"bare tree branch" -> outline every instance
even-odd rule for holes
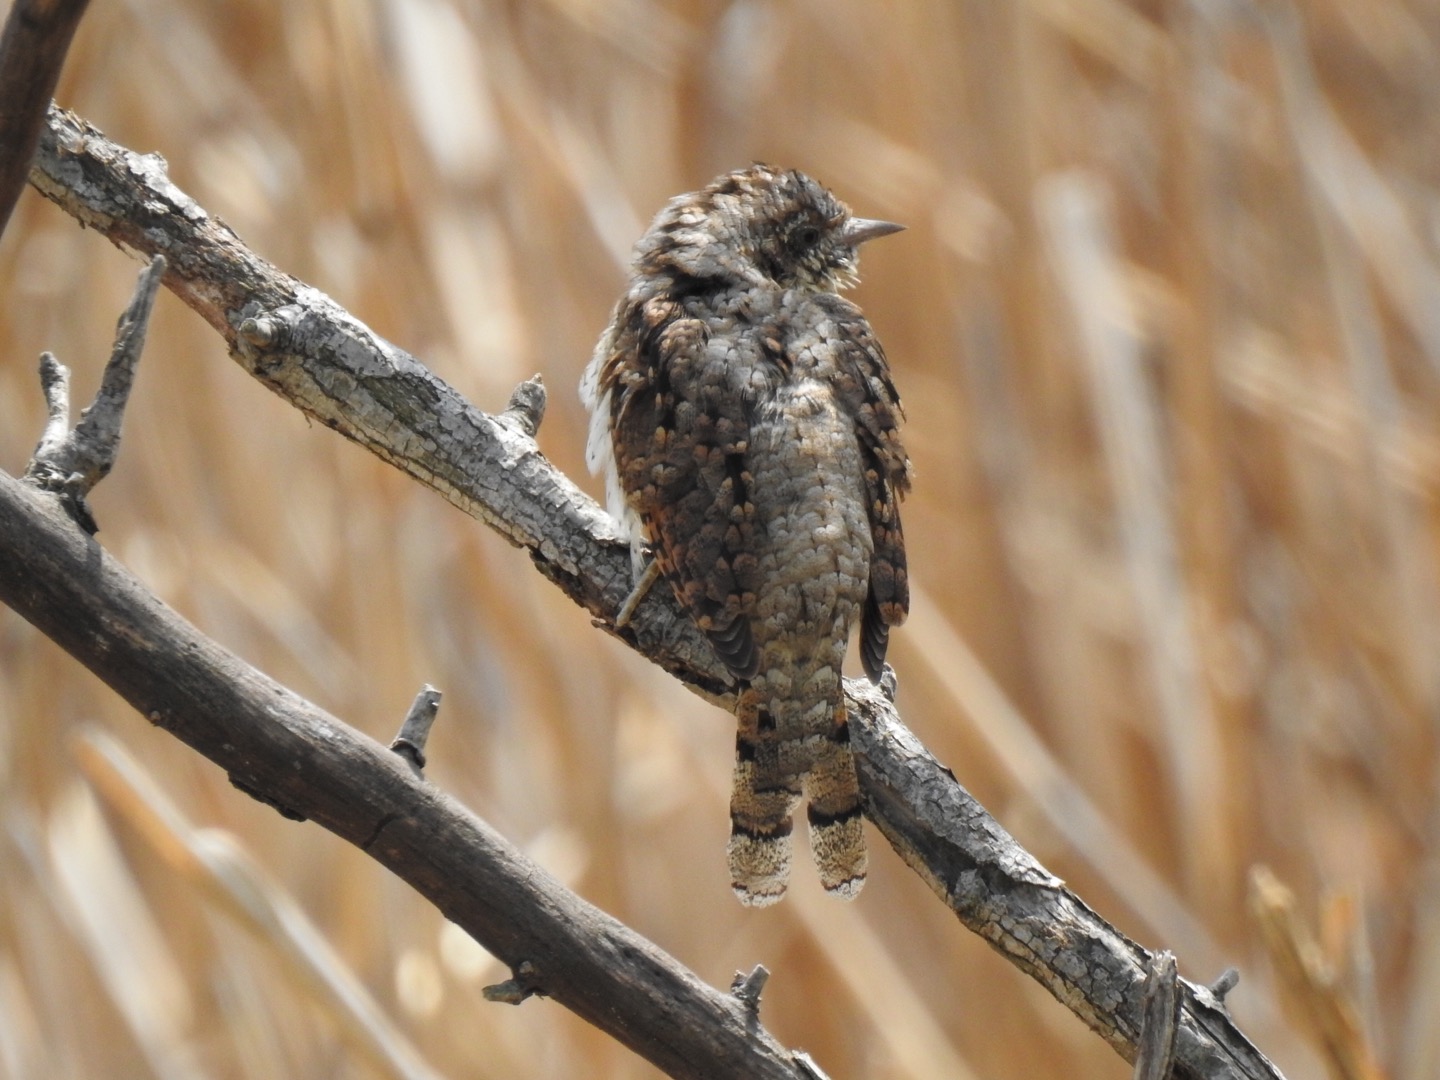
[[[1146,1006],[1137,1055],[1134,1064],[1133,1080],[1165,1080],[1173,1066],[1176,1029],[1179,1017],[1178,975],[1175,957],[1167,949],[1153,955],[1147,976]]]
[[[91,535],[99,531],[84,498],[111,469],[118,455],[123,418],[143,346],[151,310],[164,271],[165,257],[156,254],[141,273],[132,300],[120,317],[110,360],[104,369],[100,390],[75,427],[70,429],[69,371],[48,351],[40,359],[40,381],[47,400],[48,419],[41,438],[24,477],[39,486],[62,495],[67,513]]]
[[[322,294],[274,269],[167,180],[162,159],[128,152],[71,114],[54,109],[31,182],[80,222],[142,257],[162,252],[171,264],[165,283],[221,333],[237,363],[293,404],[417,478],[527,551],[539,570],[607,629],[709,699],[725,704],[729,682],[706,644],[664,590],[653,590],[618,631],[614,617],[631,590],[629,555],[607,514],[547,462],[534,443],[531,413],[482,414],[405,352],[379,338]],[[867,684],[847,682],[866,813],[908,863],[968,926],[1043,985],[1128,1060],[1133,1060],[1142,1022],[1149,953],[1108,924],[1016,844],[902,725],[889,699]],[[1241,1033],[1208,989],[1181,980],[1175,1076],[1278,1078],[1280,1073]],[[286,808],[300,798],[306,782],[287,775],[286,786],[267,793]],[[69,635],[73,651],[88,663],[94,643]],[[501,954],[516,964],[529,957],[511,949]],[[427,857],[432,845],[406,827]],[[400,827],[390,822],[383,831],[388,846]]]
[[[71,41],[88,4],[88,0],[15,0],[8,14],[0,46],[0,230],[2,234],[27,179],[38,140]]]
[[[741,1076],[793,1080],[806,1074],[760,1025],[748,1004],[709,986],[650,942],[566,889],[460,804],[420,778],[405,760],[283,687],[210,640],[160,601],[37,489],[0,472],[0,599],[69,651],[145,716],[227,770],[232,783],[292,818],[313,820],[365,851],[408,883],[518,973],[524,966],[528,993],[544,993],[676,1077],[709,1080]]]

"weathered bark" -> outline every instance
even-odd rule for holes
[[[62,511],[57,498],[0,472],[0,598],[81,661],[143,715],[224,768],[235,785],[292,818],[313,820],[365,851],[408,883],[518,973],[519,991],[545,993],[675,1077],[713,1080],[740,1076],[800,1080],[810,1075],[759,1024],[751,1006],[712,988],[660,949],[564,887],[452,798],[418,777],[407,761],[280,685],[210,640],[154,596]]]

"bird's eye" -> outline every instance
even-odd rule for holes
[[[820,230],[812,225],[802,225],[792,233],[792,243],[798,249],[808,249],[814,247],[820,239]]]

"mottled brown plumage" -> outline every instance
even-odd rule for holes
[[[857,246],[900,227],[854,217],[831,193],[803,174],[756,164],[670,202],[636,246],[632,278],[586,372],[581,391],[592,417],[588,458],[592,470],[606,473],[609,508],[625,525],[638,561],[647,545],[678,598],[742,686],[737,707],[738,732],[729,859],[735,891],[746,904],[767,905],[783,896],[788,875],[792,810],[801,796],[807,797],[812,851],[825,888],[847,898],[859,891],[867,869],[855,765],[849,746],[840,670],[853,624],[860,621],[862,665],[873,680],[883,671],[889,628],[904,621],[909,601],[898,501],[910,484],[910,466],[897,435],[902,412],[883,351],[860,310],[837,293],[855,282]]]

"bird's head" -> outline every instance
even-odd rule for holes
[[[644,269],[667,265],[689,277],[704,279],[768,280],[782,287],[828,293],[853,286],[857,282],[858,248],[865,241],[899,231],[904,227],[890,222],[858,218],[827,189],[802,172],[757,165],[720,176],[700,191],[673,199],[659,215],[637,247],[637,266]]]

